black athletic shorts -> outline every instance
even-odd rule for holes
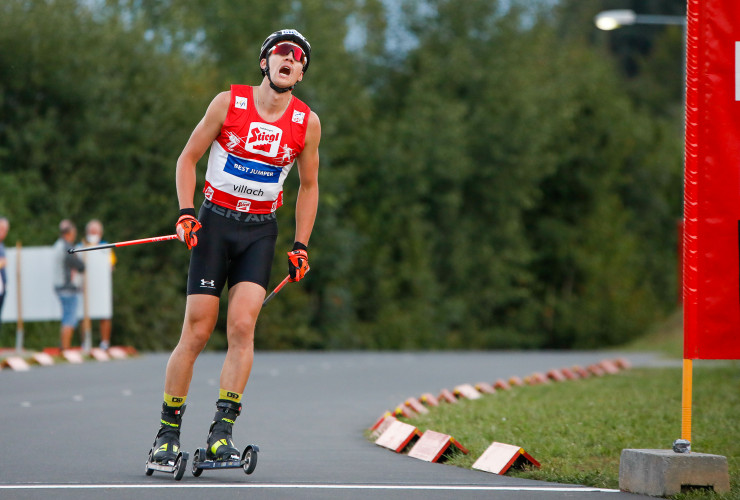
[[[254,282],[266,289],[268,288],[278,229],[274,213],[261,215],[242,213],[225,208],[205,200],[199,211],[199,221],[203,227],[197,232],[198,244],[192,249],[189,269],[187,294],[202,294],[220,296],[223,286],[228,282],[229,288],[240,282]]]

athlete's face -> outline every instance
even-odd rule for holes
[[[296,60],[294,52],[289,50],[287,54],[279,54],[272,50],[269,56],[270,77],[275,84],[281,87],[289,87],[302,80],[303,76],[303,63]],[[262,60],[261,65],[263,69],[266,67],[266,60]]]

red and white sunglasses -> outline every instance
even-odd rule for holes
[[[306,54],[300,46],[291,42],[282,42],[275,45],[272,50],[272,53],[281,56],[288,56],[292,51],[294,60],[302,62],[305,66],[306,60]]]

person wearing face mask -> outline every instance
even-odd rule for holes
[[[63,219],[59,225],[59,237],[53,247],[53,283],[55,292],[59,299],[62,311],[60,337],[60,345],[62,351],[70,349],[74,331],[78,324],[77,309],[82,274],[85,270],[84,262],[76,255],[68,253],[70,249],[74,247],[77,235],[76,225],[69,219]]]
[[[99,219],[92,219],[86,224],[85,231],[85,235],[81,243],[83,247],[103,244],[108,243],[102,239],[103,233],[103,225]],[[99,319],[100,341],[99,347],[105,351],[110,347],[112,328],[112,318],[108,317]],[[117,259],[115,254],[111,248],[110,253],[110,260],[111,270],[115,269]]]

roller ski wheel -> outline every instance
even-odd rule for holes
[[[249,475],[253,473],[256,468],[259,448],[255,445],[248,445],[245,449],[242,455],[242,466],[244,470],[245,474]]]
[[[147,461],[145,465],[145,475],[150,476],[154,473],[154,469],[150,466],[153,461],[152,455],[152,451],[150,450]]]
[[[177,454],[177,456],[173,462],[166,464],[162,464],[158,463],[153,460],[153,452],[150,450],[145,467],[145,475],[150,476],[156,471],[173,474],[176,481],[180,481],[182,479],[187,468],[187,463],[189,456],[186,452],[181,452]]]
[[[175,481],[179,481],[183,478],[185,471],[187,467],[187,454],[180,453],[177,458],[175,464],[173,472]]]
[[[246,474],[250,474],[254,472],[257,464],[257,455],[260,447],[254,445],[249,445],[244,449],[240,459],[222,460],[214,460],[207,458],[206,450],[202,448],[195,449],[191,471],[193,476],[197,477],[201,475],[204,470],[216,470],[238,468],[242,468]]]
[[[206,450],[203,448],[197,448],[193,454],[193,462],[191,467],[191,471],[194,477],[198,477],[203,473],[203,469],[199,467],[200,464],[206,461]]]

